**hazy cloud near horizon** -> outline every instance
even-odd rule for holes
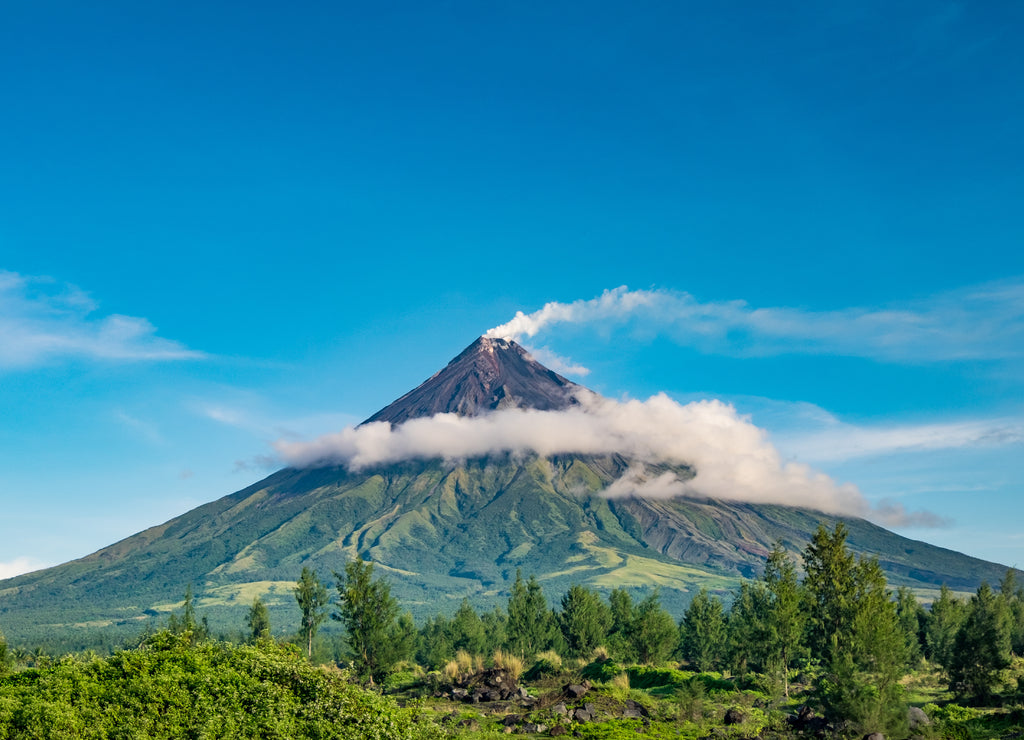
[[[681,405],[662,393],[645,400],[615,401],[595,395],[587,397],[581,406],[559,411],[508,409],[470,418],[445,413],[428,418],[414,419],[396,427],[384,422],[352,427],[305,442],[278,440],[273,446],[287,464],[301,468],[336,463],[353,470],[411,459],[442,459],[453,461],[499,453],[551,455],[620,453],[637,462],[604,492],[608,496],[633,495],[656,497],[696,495],[728,500],[803,506],[831,513],[867,517],[891,526],[937,526],[943,521],[927,512],[908,512],[896,504],[874,509],[853,484],[838,484],[826,475],[800,463],[784,462],[765,432],[740,415],[729,405],[712,399]],[[681,480],[672,473],[649,475],[644,465],[664,462],[689,464],[697,473],[693,479]]]
[[[894,362],[938,362],[954,360],[1000,360],[1024,358],[1024,278],[1013,279],[959,289],[920,300],[884,307],[853,307],[826,312],[789,307],[754,307],[741,300],[701,302],[689,293],[665,290],[629,290],[626,286],[604,291],[599,297],[567,303],[550,302],[530,314],[518,311],[509,322],[488,330],[486,336],[526,341],[552,325],[597,323],[605,326],[632,323],[655,327],[679,343],[707,352],[743,357],[788,354],[834,354]]]

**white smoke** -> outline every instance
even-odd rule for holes
[[[509,322],[490,329],[486,336],[520,341],[534,337],[545,328],[560,323],[580,324],[599,323],[606,328],[631,322],[668,336],[678,343],[706,352],[740,356],[764,356],[799,353],[829,353],[894,362],[935,362],[970,359],[1003,360],[1024,358],[1024,279],[1016,279],[967,288],[892,307],[853,307],[829,311],[813,311],[789,307],[754,307],[741,300],[701,302],[688,293],[663,290],[629,290],[624,286],[605,291],[596,298],[568,303],[550,302],[528,315],[519,310]]]
[[[869,516],[872,508],[854,485],[839,485],[827,476],[799,463],[784,462],[764,431],[721,401],[709,400],[681,405],[662,393],[643,401],[614,401],[594,395],[586,396],[579,407],[557,411],[510,409],[473,417],[444,414],[411,420],[393,428],[387,421],[353,427],[306,442],[279,440],[274,446],[284,461],[297,468],[339,463],[351,470],[412,459],[440,459],[456,461],[499,453],[549,455],[574,453],[597,455],[621,453],[638,464],[604,492],[609,496],[632,495],[663,498],[684,495],[698,495],[727,500],[800,506],[837,514]],[[648,477],[643,464],[678,463],[689,465],[697,472],[694,478],[682,481],[670,472]],[[908,521],[904,514],[892,508],[873,517],[894,525]]]

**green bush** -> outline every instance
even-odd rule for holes
[[[398,708],[394,702],[349,683],[345,674],[310,666],[293,646],[280,646],[268,641],[240,647],[218,642],[190,645],[188,639],[164,632],[153,636],[142,649],[118,652],[107,659],[79,660],[67,657],[49,668],[27,670],[0,678],[0,740],[22,738],[314,738],[400,740],[438,736],[437,728]]]
[[[613,660],[608,659],[594,661],[585,666],[581,670],[582,677],[592,681],[608,682],[625,670]]]

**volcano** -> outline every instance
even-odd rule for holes
[[[238,629],[255,594],[269,604],[275,625],[292,624],[297,618],[291,590],[303,566],[313,567],[325,578],[357,555],[374,562],[404,606],[419,618],[454,609],[465,596],[482,608],[504,603],[517,570],[536,575],[550,597],[557,597],[575,582],[600,589],[661,587],[662,602],[678,615],[700,587],[726,593],[759,572],[774,541],[798,554],[820,523],[831,527],[841,518],[806,509],[684,497],[672,499],[608,498],[601,493],[630,469],[632,461],[623,455],[495,455],[462,461],[412,460],[353,471],[335,464],[282,469],[264,480],[75,561],[0,582],[0,623],[10,639],[21,643],[60,634],[68,646],[89,646],[140,630],[150,620],[167,614],[192,584],[200,611],[217,627]],[[396,424],[441,413],[474,416],[510,408],[555,410],[571,408],[592,392],[539,364],[516,342],[482,336],[426,381],[365,421]],[[877,558],[892,585],[907,585],[926,596],[944,583],[959,591],[973,591],[982,580],[999,581],[1006,567],[902,537],[861,519],[845,517],[851,550]],[[695,475],[686,465],[646,466],[652,476],[671,471],[680,480]]]

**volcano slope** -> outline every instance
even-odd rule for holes
[[[0,582],[0,625],[13,643],[60,637],[71,647],[96,644],[96,635],[127,635],[173,610],[191,584],[200,610],[216,629],[242,628],[245,612],[255,595],[264,597],[278,630],[295,629],[298,616],[291,589],[303,566],[315,568],[325,579],[356,554],[373,561],[405,608],[420,617],[454,610],[464,596],[481,608],[504,603],[517,570],[536,575],[552,599],[576,582],[601,589],[661,587],[663,603],[678,615],[697,589],[727,591],[759,572],[773,541],[799,553],[820,523],[832,527],[840,518],[805,509],[682,497],[670,499],[609,498],[601,494],[631,467],[623,455],[495,455],[463,461],[415,460],[352,471],[333,463],[280,470],[262,481],[73,562]],[[588,391],[535,362],[517,343],[481,337],[433,377],[366,421],[397,423],[442,412],[470,416],[507,408],[563,409],[576,405]],[[850,530],[848,545],[859,554],[877,557],[892,585],[908,585],[926,596],[944,583],[959,591],[974,590],[982,580],[999,581],[1006,568],[900,536],[861,519],[842,518]],[[682,480],[694,474],[683,465],[647,466],[653,476],[669,470]]]

